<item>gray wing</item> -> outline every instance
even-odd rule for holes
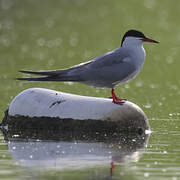
[[[75,74],[79,74],[90,73],[90,71],[97,71],[112,67],[114,67],[114,66],[126,63],[127,57],[128,59],[128,54],[126,48],[121,48],[114,50],[97,57],[94,59],[85,63],[82,63],[78,65],[71,67],[69,73]]]
[[[85,65],[81,68],[79,70],[80,75],[84,81],[93,81],[109,83],[113,83],[117,81],[123,81],[129,75],[135,71],[135,67],[132,61],[131,55],[130,57],[129,54],[129,50],[128,50],[125,48],[120,48],[115,50],[98,57],[93,60],[89,63]]]
[[[128,54],[127,55],[127,50],[124,48],[120,48],[115,50],[114,50],[104,54],[103,55],[96,58],[92,61],[91,62],[89,65],[90,67],[95,68],[102,68],[108,66],[112,66],[116,64],[123,63]]]

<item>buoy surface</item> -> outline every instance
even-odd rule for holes
[[[108,127],[112,123],[118,123],[120,127],[132,129],[134,128],[138,129],[139,128],[143,130],[149,129],[149,124],[146,116],[142,109],[132,102],[126,101],[123,105],[119,105],[112,103],[112,99],[76,95],[42,88],[32,88],[23,91],[15,97],[9,106],[8,112],[8,116],[12,118],[17,118],[22,120],[22,117],[27,117],[23,120],[32,119],[35,121],[41,118],[41,123],[43,118],[47,124],[48,121],[51,121],[47,119],[55,119],[61,121],[69,121],[75,120],[75,122],[78,122],[78,127],[82,121],[82,123],[87,122],[94,126],[94,124],[98,126],[98,122],[102,123],[106,123]],[[5,124],[9,123],[12,120],[8,120]],[[73,123],[68,123],[75,125],[73,121]]]

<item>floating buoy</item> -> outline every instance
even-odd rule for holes
[[[39,128],[44,129],[55,128],[60,130],[63,132],[71,131],[76,132],[74,131],[92,132],[90,133],[96,132],[100,133],[103,132],[118,133],[124,131],[135,132],[142,133],[149,129],[149,124],[146,116],[142,109],[135,104],[131,102],[127,101],[122,105],[114,104],[111,99],[76,95],[42,88],[32,88],[23,91],[14,98],[10,104],[6,114],[2,122],[2,125],[8,125],[8,128],[24,129],[31,128]]]

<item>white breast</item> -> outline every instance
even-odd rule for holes
[[[127,75],[124,79],[122,79],[119,81],[114,82],[113,85],[121,84],[129,81],[135,78],[140,72],[143,66],[145,59],[146,54],[144,49],[142,45],[138,46],[135,46],[127,47],[129,50],[129,56],[132,58],[126,58],[125,61],[130,61],[128,62],[132,64],[133,67],[134,65],[134,68],[135,66],[134,71],[133,71]]]

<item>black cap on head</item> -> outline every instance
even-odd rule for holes
[[[144,34],[142,32],[135,30],[130,30],[126,32],[123,37],[121,43],[121,47],[123,43],[125,39],[125,38],[129,36],[130,37],[135,37],[146,38]]]

